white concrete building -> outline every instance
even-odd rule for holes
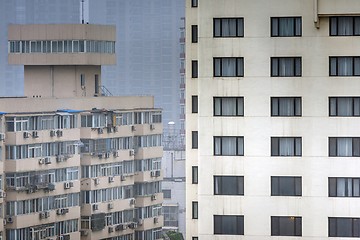
[[[359,171],[360,143],[359,115],[360,111],[360,42],[360,2],[356,0],[339,1],[333,0],[221,0],[186,0],[186,66],[188,70],[186,74],[186,140],[187,218],[186,239],[240,239],[270,239],[327,239],[331,237],[360,237],[360,175]]]

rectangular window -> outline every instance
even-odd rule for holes
[[[80,74],[80,83],[82,88],[86,87],[85,86],[85,74]]]
[[[302,112],[301,97],[271,97],[271,116],[301,116]]]
[[[355,218],[335,217],[329,217],[328,220],[328,231],[329,237],[360,237],[360,218]]]
[[[244,75],[244,59],[241,57],[224,57],[222,58],[215,58],[213,59],[214,63],[214,77],[243,77]]]
[[[198,166],[193,166],[192,169],[192,184],[198,184]]]
[[[198,149],[198,131],[192,131],[192,149]]]
[[[360,137],[329,137],[329,156],[332,157],[360,157]]]
[[[329,116],[360,116],[360,97],[329,97]]]
[[[244,98],[242,97],[214,97],[214,116],[244,116]]]
[[[192,96],[192,113],[198,113],[198,96]]]
[[[192,36],[191,34],[192,39],[192,43],[197,43],[198,41],[198,26],[196,25],[192,25],[191,28]]]
[[[282,217],[276,216],[272,216],[271,219],[271,236],[302,236],[302,219],[301,217],[287,216],[280,216]]]
[[[192,205],[192,219],[198,219],[198,202],[194,202],[193,200]]]
[[[355,17],[351,16],[341,16],[337,17],[330,17],[330,22],[329,27],[330,25],[329,33],[330,31],[330,36],[359,36],[360,34],[360,17],[358,16]]]
[[[360,57],[329,57],[330,65],[330,70],[329,68],[330,74],[329,72],[330,76],[360,76]]]
[[[222,155],[223,156],[243,156],[244,154],[244,138],[242,137],[214,137],[214,155],[218,156]]]
[[[329,189],[329,197],[360,197],[360,178],[347,178],[333,177],[329,177],[328,181]]]
[[[244,177],[242,176],[214,176],[214,194],[217,195],[244,195]]]
[[[94,78],[95,76],[95,94],[99,94],[100,93],[99,89],[100,91],[99,75],[97,74],[95,74]]]
[[[244,216],[230,215],[214,215],[214,234],[223,235],[244,235]]]
[[[198,237],[192,237],[192,240],[198,240]]]
[[[214,28],[213,33],[215,38],[216,37],[244,37],[244,19],[242,18],[214,18],[213,24]]]
[[[198,7],[198,0],[191,0],[191,7]]]
[[[302,154],[302,141],[301,137],[271,137],[271,156],[301,156]]]
[[[171,199],[171,189],[164,189],[162,190],[163,194],[163,197],[166,199]]]
[[[300,17],[271,17],[271,36],[274,37],[293,37],[302,36],[302,18]]]
[[[301,57],[271,57],[271,76],[274,77],[300,77],[302,74],[302,64]]]
[[[302,177],[297,177],[277,176],[272,176],[271,179],[271,196],[302,196]]]
[[[198,62],[197,60],[193,60],[192,63],[192,78],[198,78]]]

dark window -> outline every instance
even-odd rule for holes
[[[271,36],[274,37],[288,37],[301,36],[302,34],[302,21],[301,17],[272,17],[271,20]]]
[[[163,194],[163,197],[167,199],[171,199],[171,189],[164,189],[162,190]]]
[[[192,78],[197,78],[198,76],[198,61],[194,60],[192,62]]]
[[[301,116],[302,112],[301,97],[271,97],[271,116]]]
[[[301,57],[272,57],[271,60],[271,76],[274,77],[300,77],[302,74],[302,64]]]
[[[191,7],[198,7],[198,0],[191,0]]]
[[[244,177],[242,176],[214,176],[214,194],[217,195],[244,195]]]
[[[360,218],[345,218],[329,217],[328,219],[329,237],[360,237]]]
[[[198,27],[197,25],[193,25],[191,26],[192,34],[192,43],[197,43],[198,41]]]
[[[302,141],[301,137],[271,137],[271,156],[301,156],[302,154]]]
[[[329,137],[329,156],[332,157],[359,157],[360,155],[360,138],[358,137]]]
[[[276,176],[272,176],[271,179],[271,196],[302,196],[302,178],[300,177],[277,176]]]
[[[360,197],[360,178],[344,178],[330,177],[329,180],[329,197]]]
[[[244,116],[244,101],[243,97],[214,97],[214,116]]]
[[[227,137],[214,137],[214,155],[231,156],[243,156],[244,154],[244,138],[242,137],[229,137],[225,136]]]
[[[330,17],[330,28],[329,33],[330,31],[330,36],[359,36],[360,34],[360,17],[344,16],[342,17]]]
[[[271,219],[271,235],[274,236],[302,236],[302,218],[300,217],[288,216],[284,216],[278,217],[272,216]]]
[[[192,219],[198,219],[198,202],[192,202]]]
[[[329,68],[330,74],[329,72],[330,76],[360,76],[360,57],[329,57],[330,65],[330,70]]]
[[[86,87],[85,86],[85,74],[80,74],[80,83],[82,88]]]
[[[198,131],[192,131],[192,149],[197,149],[198,147]]]
[[[198,240],[198,237],[192,237],[192,240]]]
[[[244,19],[242,18],[214,18],[214,37],[243,37],[244,35]]]
[[[214,58],[214,77],[243,77],[244,75],[244,59],[241,57],[235,58],[229,57],[225,57],[223,58]]]
[[[244,216],[228,215],[214,215],[214,234],[231,235],[244,235]]]
[[[99,75],[97,74],[95,74],[95,94],[99,94],[100,83],[99,82]]]
[[[198,184],[198,168],[197,166],[193,166],[192,169],[192,184]]]
[[[360,97],[329,97],[329,116],[360,116]]]
[[[192,96],[192,113],[198,113],[198,96]]]

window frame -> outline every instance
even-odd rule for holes
[[[244,97],[240,96],[234,97],[230,97],[231,96],[227,97],[213,97],[213,116],[220,117],[243,117],[244,115],[245,104],[244,101]],[[222,114],[223,110],[222,105],[222,100],[225,99],[234,99],[236,103],[236,115],[226,115]],[[217,115],[216,112],[216,100],[220,100],[220,115]],[[242,113],[239,113],[238,108],[239,110],[239,105],[238,107],[239,101],[241,102],[242,100]]]
[[[270,148],[271,156],[274,157],[301,157],[302,155],[302,137],[295,136],[287,137],[289,136],[286,136],[282,137],[271,137],[271,150]],[[294,155],[280,155],[280,139],[293,139],[294,149]],[[273,144],[275,144],[276,143],[272,140],[277,140],[278,138],[278,142],[277,144],[278,148],[277,149],[278,155],[273,155],[277,153],[274,153],[273,150]],[[297,141],[297,139],[300,139],[300,154],[298,155],[296,155],[297,150],[298,151],[296,147]]]
[[[198,95],[192,95],[192,108],[191,106],[192,113],[198,113]]]
[[[300,216],[271,216],[271,236],[298,236],[302,236],[302,217]],[[281,225],[280,220],[282,219],[286,219],[295,220],[294,223],[294,234],[290,235],[282,233],[281,232]],[[279,233],[275,233],[275,232],[274,228],[277,226],[274,226],[275,223],[278,224]],[[300,231],[299,229],[300,234],[298,235],[297,234],[297,224],[300,224]],[[300,221],[300,223],[295,222],[297,221]]]
[[[191,42],[194,43],[198,43],[198,25],[191,25]]]
[[[243,38],[244,36],[245,24],[244,17],[232,17],[228,18],[213,18],[213,37],[216,38]],[[223,22],[225,20],[236,20],[236,28],[235,32],[236,32],[235,36],[223,36],[222,32]],[[220,21],[220,35],[216,35],[216,31],[215,28],[216,24],[215,23],[216,21]],[[239,32],[239,24],[243,25],[242,26],[242,32]]]
[[[192,201],[192,219],[198,219],[198,201]]]
[[[334,97],[330,96],[329,99],[329,117],[360,117],[360,109],[358,110],[359,114],[357,115],[354,113],[356,112],[355,105],[355,100],[358,100],[360,103],[360,97],[353,97],[349,96],[344,97],[342,96]],[[338,114],[339,106],[338,100],[340,99],[351,99],[352,103],[352,114],[350,115],[340,115]],[[332,100],[335,100],[335,114],[332,114],[332,104],[331,106]]]
[[[358,181],[358,184],[356,185],[360,186],[360,178],[346,177],[328,177],[328,197],[339,197],[344,198],[342,197],[349,198],[347,197],[355,198],[359,198],[360,196],[360,187],[359,187],[356,192],[354,181]],[[338,193],[338,184],[340,183],[337,181],[341,179],[345,180],[344,181],[344,196],[339,196]],[[348,196],[350,186],[351,187],[351,195],[350,197],[349,194]],[[347,180],[351,180],[351,186],[348,184]],[[335,186],[332,186],[332,184],[335,184]],[[331,193],[336,193],[334,194]]]
[[[360,137],[329,137],[328,140],[328,156],[331,157],[360,157],[360,143],[359,145],[359,152],[356,156],[354,153],[354,141],[357,141],[359,144],[360,142]],[[337,147],[338,143],[337,144],[338,139],[351,139],[352,141],[352,143],[351,156],[339,156],[338,149]],[[335,143],[335,155],[333,155],[333,151],[331,149],[332,141],[333,141],[336,140]]]
[[[329,56],[329,77],[359,77],[360,75],[360,56]],[[339,75],[338,60],[341,58],[351,58],[352,60],[352,75]],[[336,61],[336,73],[334,74],[332,74],[332,59],[335,59]],[[356,58],[358,62],[359,60],[359,67],[358,74],[355,74],[355,60]]]
[[[302,57],[300,56],[291,56],[281,57],[275,56],[277,57],[271,57],[270,60],[270,76],[273,77],[302,77]],[[294,72],[290,75],[281,75],[280,73],[281,71],[279,61],[279,60],[283,59],[292,59],[293,61]],[[276,75],[273,71],[273,69],[274,61],[277,60],[277,73]],[[300,70],[296,68],[298,59],[299,61]]]
[[[360,30],[358,34],[356,34],[355,28],[356,28],[355,24],[356,22],[356,18],[358,18],[360,25],[360,16],[330,16],[329,19],[329,36],[335,37],[334,36],[338,37],[349,36],[360,36]],[[339,23],[339,18],[352,18],[353,27],[352,28],[352,34],[339,35],[339,27],[338,29]],[[335,18],[336,20],[336,32],[338,33],[334,34],[332,32],[332,22]]]
[[[198,131],[192,131],[192,149],[198,149]]]
[[[213,57],[213,77],[217,78],[220,77],[225,78],[240,77],[244,77],[245,68],[244,57]],[[235,61],[235,69],[236,73],[235,76],[223,76],[222,70],[223,68],[222,64],[223,60],[224,59],[234,59]],[[216,73],[216,61],[219,60],[220,62],[220,73],[218,76]],[[238,66],[239,62],[238,62],[239,60],[241,64],[242,62],[242,69],[239,69]]]
[[[244,215],[213,215],[213,228],[214,235],[244,235]],[[235,224],[237,225],[236,232],[235,234],[230,233],[228,232],[224,232],[222,228],[223,228],[222,225],[224,225],[224,223],[222,222],[226,221],[222,218],[235,218]],[[220,222],[221,226],[217,226],[216,225],[217,222]],[[220,228],[221,230],[221,232],[216,231]],[[215,219],[219,218],[219,220],[218,221]],[[239,226],[240,224],[240,228]]]
[[[283,17],[270,17],[270,33],[271,37],[302,37],[302,30],[303,26],[302,21],[302,16],[285,16]],[[294,21],[294,31],[292,35],[290,36],[283,36],[279,34],[280,22],[279,20],[282,19],[290,19],[291,17]],[[273,32],[273,21],[276,20],[277,20],[277,27],[278,31],[277,35],[274,35]],[[296,19],[300,19],[300,33],[298,36],[297,33],[296,33],[298,29],[297,30],[296,23],[297,25]]]
[[[214,156],[244,156],[244,144],[245,146],[244,140],[244,136],[214,136],[213,138],[213,142],[214,148],[213,146]],[[236,154],[234,155],[224,155],[222,150],[223,140],[225,138],[236,138]],[[217,138],[219,138],[221,139],[220,154],[216,154],[216,147],[215,142]],[[238,145],[240,140],[242,140],[243,145],[242,148],[243,153],[239,153]]]
[[[198,166],[192,166],[192,184],[198,184]]]
[[[271,196],[291,196],[298,197],[302,196],[302,177],[300,176],[271,176]],[[294,181],[293,190],[292,188],[293,193],[288,193],[282,194],[281,191],[281,184],[285,184],[283,183],[285,182],[281,183],[281,180],[286,180],[286,179],[290,180],[290,179]],[[274,189],[275,181],[277,181],[277,185],[276,188],[278,189]],[[277,192],[274,190],[278,190]],[[299,184],[299,186],[296,185]]]
[[[302,97],[270,97],[270,109],[271,117],[301,117],[302,115]],[[285,100],[288,99],[292,101],[293,101],[294,107],[294,115],[280,115],[279,111],[280,107],[280,100]],[[278,111],[277,115],[274,114],[273,103],[276,99],[278,102]],[[300,112],[299,116],[298,114],[297,116],[297,112]],[[297,104],[299,101],[299,106],[297,106]]]
[[[196,60],[192,60],[192,70],[191,68],[192,74],[192,78],[198,78],[198,61]]]
[[[217,196],[244,196],[244,176],[237,176],[219,175],[214,175],[213,178],[214,195]],[[224,178],[235,178],[236,185],[234,189],[236,188],[237,192],[236,190],[235,193],[227,193],[229,194],[223,193],[225,191],[220,189],[223,185],[223,183],[222,182]],[[218,178],[219,184],[219,188],[217,192],[216,190],[216,182]],[[233,184],[232,186],[234,187]],[[239,190],[241,191],[238,191]]]
[[[360,218],[344,217],[328,217],[328,237],[360,237],[360,226],[359,228],[360,222]],[[351,236],[349,235],[338,235],[337,232],[337,227],[338,223],[337,221],[341,219],[342,220],[349,220],[351,224]],[[356,234],[354,230],[355,226],[355,221],[358,225],[357,227],[358,231],[358,234]],[[334,224],[331,223],[332,220],[336,220],[336,222],[334,223],[336,227],[330,227]],[[335,233],[333,231],[335,231],[336,236],[331,233]]]
[[[197,8],[198,6],[198,0],[191,0],[191,7],[193,8]]]

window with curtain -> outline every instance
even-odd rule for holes
[[[198,113],[198,96],[192,96],[192,113]]]
[[[214,63],[214,77],[243,77],[244,75],[244,59],[241,57],[224,57],[222,58],[215,58],[213,59]]]
[[[198,25],[193,25],[191,26],[192,38],[192,43],[197,43],[198,41]]]
[[[328,220],[328,231],[329,237],[360,237],[360,218],[356,218],[336,217],[329,217]]]
[[[329,156],[332,157],[360,157],[360,137],[329,137]]]
[[[302,217],[288,216],[272,216],[271,219],[271,236],[302,236]]]
[[[302,141],[301,137],[271,137],[271,156],[301,156],[302,154]]]
[[[240,215],[214,215],[214,234],[223,235],[244,235],[244,216]]]
[[[330,17],[329,21],[330,25],[329,24],[330,29],[329,30],[330,36],[359,36],[360,34],[360,17],[358,16],[339,16],[335,17]]]
[[[198,62],[197,60],[193,60],[192,63],[192,78],[198,78]]]
[[[198,7],[198,0],[191,0],[191,7]]]
[[[198,166],[193,166],[192,169],[192,184],[198,184]]]
[[[192,149],[197,149],[198,147],[198,131],[192,131]]]
[[[198,202],[194,202],[193,200],[192,205],[192,219],[198,219]]]
[[[295,37],[302,36],[302,18],[300,17],[271,17],[271,36],[274,37]]]
[[[227,137],[221,136],[221,137],[216,136],[215,138],[214,136],[214,155],[217,156],[243,156],[244,154],[244,138],[242,137],[231,137],[225,136]]]
[[[244,37],[244,18],[214,18],[213,22],[214,30],[214,37]]]
[[[271,116],[301,116],[302,114],[302,110],[301,97],[271,97]]]
[[[360,76],[360,57],[350,56],[352,57],[329,57],[330,65],[330,67],[329,72],[330,76]]]
[[[302,177],[278,176],[272,176],[271,179],[271,196],[302,196]]]
[[[214,97],[214,116],[244,116],[244,98],[242,97]]]
[[[349,178],[333,177],[329,177],[328,181],[329,189],[329,197],[360,197],[360,178]]]
[[[360,97],[329,97],[329,116],[360,116]]]
[[[242,176],[214,176],[214,194],[217,195],[244,195],[244,177]]]
[[[271,57],[271,76],[274,77],[298,77],[302,76],[302,62],[301,57]]]

